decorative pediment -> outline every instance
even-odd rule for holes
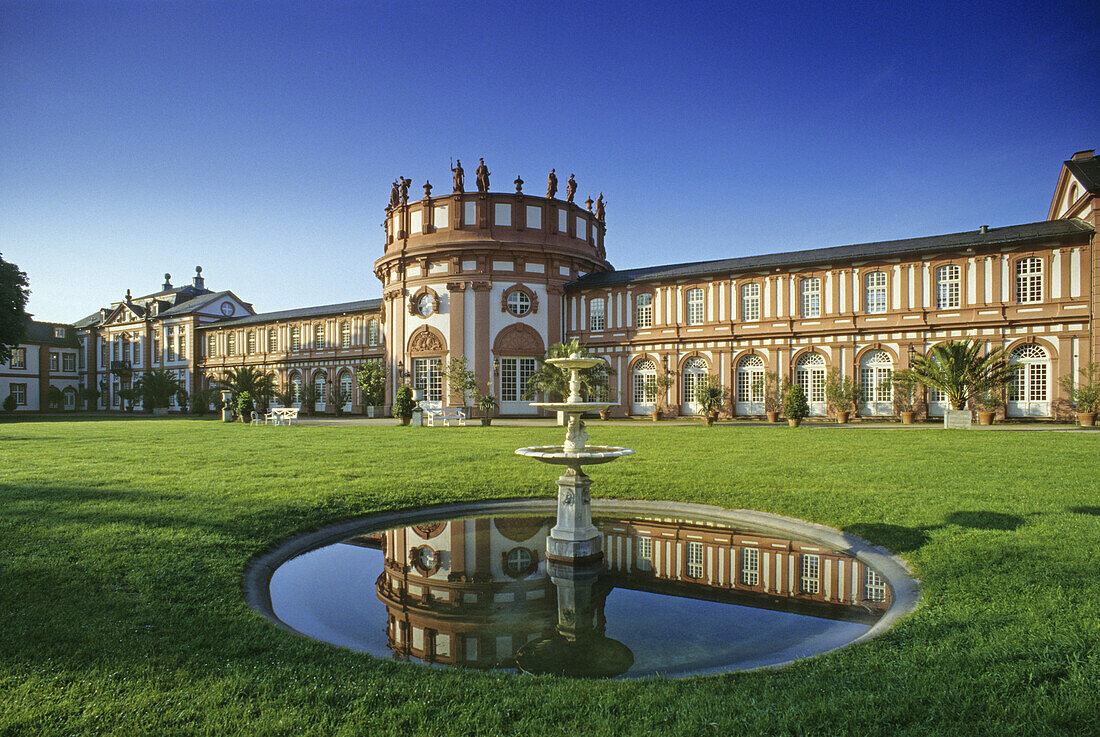
[[[543,340],[540,334],[533,328],[525,324],[515,323],[505,328],[498,334],[494,344],[494,353],[498,356],[543,356],[545,351]]]
[[[446,353],[446,342],[440,332],[428,326],[423,326],[415,331],[409,341],[408,353]]]

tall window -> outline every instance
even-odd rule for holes
[[[438,357],[418,358],[413,360],[414,388],[424,392],[424,400],[434,402],[441,402],[443,397],[442,392],[442,359]]]
[[[72,372],[76,370],[76,354],[66,353],[62,355],[62,366],[64,371],[68,372]]]
[[[650,404],[655,401],[656,385],[656,367],[652,360],[646,359],[638,362],[635,366],[633,374],[633,404]]]
[[[27,383],[11,383],[9,386],[9,393],[13,398],[17,406],[22,406],[26,405],[26,399]]]
[[[705,303],[704,290],[701,288],[692,288],[687,291],[687,324],[692,325],[702,324],[705,319]]]
[[[748,355],[740,360],[737,367],[736,382],[737,401],[744,403],[759,403],[764,401],[764,360],[758,355]]]
[[[749,547],[741,547],[741,584],[748,586],[755,586],[759,584],[759,572],[760,566],[758,549]]]
[[[825,360],[820,354],[808,353],[800,357],[796,369],[796,381],[802,388],[809,402],[814,403],[820,403],[825,402]]]
[[[589,329],[594,332],[604,330],[606,326],[605,301],[602,297],[589,300]]]
[[[741,285],[741,317],[743,321],[757,321],[760,317],[760,286],[757,282]]]
[[[653,542],[651,537],[637,537],[637,557],[640,568],[647,570],[651,568],[653,556]]]
[[[296,373],[290,377],[290,399],[292,404],[300,404],[302,400],[303,387],[302,377]]]
[[[49,363],[51,372],[55,372],[59,371],[60,367],[60,354],[56,352],[51,352],[49,356]]]
[[[868,404],[878,402],[892,402],[892,358],[884,351],[872,351],[863,357],[860,367],[860,389],[862,394],[861,401]]]
[[[820,579],[820,555],[803,554],[801,557],[801,589],[802,593],[815,594],[819,593]]]
[[[641,294],[636,297],[636,326],[639,328],[647,328],[652,327],[653,319],[653,309],[652,304],[653,298],[653,294]]]
[[[960,304],[960,269],[958,265],[939,266],[936,271],[937,309],[959,308]]]
[[[698,579],[703,577],[705,569],[704,562],[704,547],[702,543],[694,542],[688,542],[687,576]]]
[[[887,276],[885,272],[878,271],[867,274],[865,278],[866,288],[865,310],[869,314],[885,313],[887,309]]]
[[[683,403],[695,403],[697,390],[702,387],[707,379],[707,371],[708,369],[706,361],[700,357],[694,357],[687,360],[684,365],[683,374]]]
[[[226,334],[227,356],[234,356],[236,352],[236,334],[233,330]]]
[[[246,353],[250,355],[256,353],[256,331],[251,330],[246,333]]]
[[[326,347],[325,334],[325,328],[324,323],[318,323],[314,325],[313,334],[313,344],[314,349],[320,349]]]
[[[887,590],[885,580],[880,574],[869,566],[865,566],[865,575],[864,598],[871,601],[878,602],[885,602]]]
[[[26,348],[18,347],[11,349],[9,364],[9,368],[14,369],[26,369]]]
[[[342,321],[340,324],[340,344],[342,348],[347,348],[351,346],[352,342],[351,326],[349,321]]]
[[[324,371],[316,371],[313,376],[314,400],[315,409],[323,409],[327,401],[326,390],[327,377]]]
[[[207,340],[207,356],[213,357],[217,355],[217,345],[216,334],[210,333]]]
[[[277,329],[269,327],[267,335],[267,348],[268,352],[276,352],[278,346]]]
[[[1048,356],[1043,348],[1034,344],[1026,344],[1013,351],[1010,358],[1010,363],[1016,367],[1016,371],[1008,390],[1008,402],[1045,402],[1048,398]]]
[[[354,381],[350,372],[344,371],[339,378],[339,385],[341,393],[345,399],[343,407],[346,410],[350,410],[353,402],[354,395]]]
[[[1018,303],[1033,303],[1042,301],[1042,259],[1035,257],[1019,259],[1016,264],[1016,299]]]
[[[814,277],[803,279],[801,283],[802,311],[802,317],[807,318],[813,318],[820,317],[821,313],[821,287],[820,278]]]
[[[186,341],[186,328],[182,326],[178,327],[177,342],[177,358],[183,360],[187,358]]]
[[[166,358],[167,361],[175,361],[176,357],[175,352],[175,327],[168,327],[166,330],[166,349],[167,347]],[[154,348],[154,353],[159,353],[159,344]]]
[[[379,321],[376,319],[371,319],[368,323],[368,345],[372,347],[377,346],[380,338]]]
[[[299,325],[291,326],[290,334],[291,350],[301,350],[302,344],[301,328]]]
[[[501,401],[520,401],[523,393],[530,378],[535,372],[537,365],[536,358],[499,358]]]

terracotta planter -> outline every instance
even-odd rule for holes
[[[788,418],[788,422],[790,427],[798,427],[801,422],[801,418]]]
[[[911,411],[906,412],[899,412],[902,425],[903,424],[913,424],[914,420],[915,412]]]
[[[768,421],[769,423],[774,423],[778,422],[779,412],[777,411],[769,411],[765,413]]]
[[[650,413],[650,419],[655,422],[660,420],[661,413],[660,410],[655,410]]]
[[[407,426],[411,424],[411,417],[400,417],[400,421],[402,426]]]
[[[995,412],[989,411],[978,411],[978,417],[980,425],[990,425],[994,424]]]
[[[708,427],[713,425],[717,419],[717,413],[706,414],[704,418],[705,422]]]
[[[836,411],[836,420],[838,424],[844,424],[848,423],[849,419],[850,411]]]
[[[610,410],[603,410],[599,412],[600,418],[602,421],[606,421],[610,419]]]
[[[1091,427],[1095,426],[1096,414],[1095,412],[1078,412],[1077,415],[1078,422],[1080,426]]]
[[[491,424],[491,417],[484,417],[484,416],[480,418],[482,426],[490,426]]]

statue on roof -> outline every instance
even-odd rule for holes
[[[549,199],[553,199],[557,192],[558,182],[554,168],[552,168],[548,176],[548,184],[546,197]]]
[[[390,207],[397,207],[400,201],[399,187],[399,183],[397,179],[395,179],[392,185],[390,200]]]
[[[605,204],[603,198],[602,191],[598,197],[595,204],[595,216],[598,221],[604,221],[605,215]]]
[[[517,177],[514,181],[516,188],[516,194],[522,194],[522,186],[524,182],[518,174]]]
[[[453,174],[453,193],[464,193],[464,172],[460,160],[456,160],[455,164],[450,167]]]
[[[426,180],[426,181],[423,187],[424,189],[424,195],[425,199],[430,198],[431,194],[432,186],[430,180]]]
[[[577,187],[577,185],[573,174],[571,173],[566,185],[567,202],[573,203]]]
[[[480,163],[476,170],[476,175],[478,191],[484,193],[488,193],[490,184],[489,181],[490,172],[484,163],[484,158],[479,159]]]
[[[408,202],[408,189],[412,180],[402,177],[400,179],[400,201],[402,205]]]

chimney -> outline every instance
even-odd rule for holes
[[[196,271],[195,275],[193,279],[193,286],[197,289],[204,289],[204,280],[201,274],[202,272],[202,267],[197,265],[195,271]]]
[[[984,234],[984,233],[988,233],[989,227],[988,225],[981,225],[980,228],[980,232]]]
[[[164,278],[165,280],[162,286],[162,290],[168,290],[172,289],[172,285],[170,281],[171,277],[170,273],[165,273]]]

